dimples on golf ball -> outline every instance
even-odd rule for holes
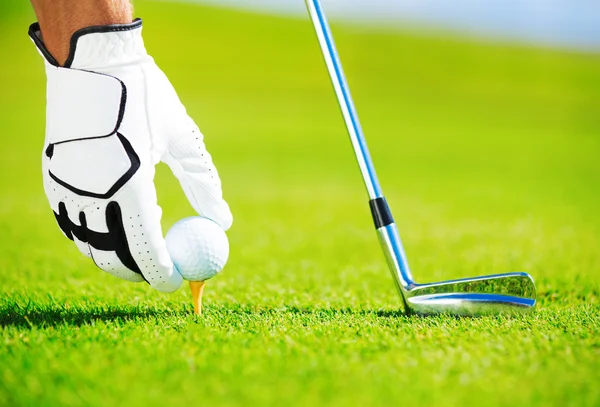
[[[184,279],[191,281],[203,281],[213,277],[222,270],[227,261],[229,253],[229,246],[227,236],[218,224],[204,217],[191,217],[178,221],[169,231],[166,237],[167,249],[176,268]]]

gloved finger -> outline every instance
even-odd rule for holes
[[[174,267],[167,249],[160,224],[162,211],[157,202],[156,190],[153,183],[154,169],[151,165],[141,168],[130,181],[127,186],[115,196],[113,201],[109,202],[106,208],[106,223],[113,240],[118,257],[130,270],[140,273],[151,286],[159,291],[170,292],[177,290],[182,283],[182,277]]]
[[[87,207],[84,211],[81,223],[86,225],[86,244],[91,257],[98,268],[121,279],[133,282],[141,282],[145,280],[141,272],[132,259],[132,257],[125,252],[122,243],[124,236],[123,228],[109,227],[108,222],[112,215],[106,203],[102,202]]]
[[[225,231],[230,228],[233,220],[229,206],[223,198],[220,178],[211,157],[205,146],[202,134],[191,119],[187,119],[180,128],[178,133],[175,129],[168,139],[167,152],[163,157],[163,161],[169,166],[181,185],[189,201],[198,214],[214,221]]]
[[[85,257],[92,258],[92,254],[88,242],[85,214],[81,210],[79,213],[79,224],[81,225],[78,229],[78,233],[72,233],[72,237],[75,244],[78,249]],[[59,206],[59,213],[65,209],[60,206],[65,204],[60,203]]]
[[[91,258],[91,254],[87,240],[85,230],[77,223],[70,219],[69,212],[66,208],[66,204],[63,202],[58,202],[58,209],[54,210],[54,214],[58,225],[60,229],[66,237],[73,241],[80,252],[86,257]],[[72,207],[71,213],[75,214],[79,211]]]

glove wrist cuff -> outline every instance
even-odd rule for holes
[[[127,24],[118,24],[102,26],[94,26],[83,28],[75,32],[71,38],[69,55],[64,65],[65,68],[93,70],[137,63],[149,58],[144,45],[141,33],[142,29],[142,19],[137,19]],[[47,49],[42,39],[39,23],[33,23],[29,29],[29,35],[40,53],[49,65],[60,66]]]

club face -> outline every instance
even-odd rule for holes
[[[427,315],[444,314],[460,316],[472,316],[525,313],[533,309],[536,302],[536,291],[533,279],[526,273],[509,273],[503,274],[461,279],[429,284],[416,284],[412,287],[403,291],[408,312],[420,315]]]

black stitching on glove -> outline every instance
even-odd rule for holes
[[[141,164],[139,156],[136,153],[128,139],[118,132],[116,136],[120,141],[130,161],[130,168],[115,183],[106,193],[96,193],[79,189],[62,180],[49,171],[48,174],[55,182],[78,195],[103,199],[109,199],[127,183],[139,169]],[[97,138],[104,138],[105,136]]]
[[[104,251],[114,251],[117,256],[124,266],[145,278],[130,252],[124,227],[121,208],[118,203],[113,201],[108,204],[106,210],[106,220],[108,231],[107,233],[98,232],[91,230],[87,227],[87,220],[84,212],[80,212],[79,217],[81,226],[73,223],[69,218],[66,206],[63,202],[59,202],[59,213],[54,212],[58,225],[66,236],[71,240],[75,237],[82,242],[87,243],[94,249]]]

